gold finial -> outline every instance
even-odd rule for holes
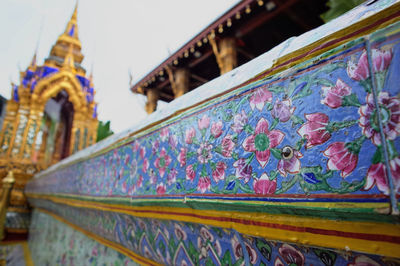
[[[75,5],[74,11],[72,16],[71,19],[72,20],[77,21],[77,15],[78,1],[77,1]]]
[[[36,50],[32,58],[29,68],[33,70],[36,68],[37,54],[37,50]]]

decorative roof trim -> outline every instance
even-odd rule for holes
[[[218,18],[212,23],[174,53],[170,56],[154,69],[135,84],[131,88],[131,92],[137,92],[139,87],[144,83],[149,80],[154,76],[164,69],[168,65],[172,65],[173,61],[177,59],[192,47],[195,47],[197,42],[202,40],[202,39],[207,37],[212,31],[217,29],[220,25],[225,23],[239,12],[245,9],[249,5],[257,0],[243,0],[233,7],[220,17]]]

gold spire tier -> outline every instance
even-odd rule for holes
[[[59,36],[55,45],[54,44],[51,50],[50,55],[46,60],[46,63],[52,63],[60,67],[63,63],[65,58],[69,52],[71,46],[73,47],[72,52],[74,59],[77,68],[81,68],[80,64],[84,57],[81,51],[81,43],[78,36],[77,11],[77,3],[74,10],[74,11],[63,33]]]

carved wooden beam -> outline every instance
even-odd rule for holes
[[[153,113],[156,110],[157,106],[157,102],[159,98],[159,91],[153,88],[147,90],[147,101],[145,107],[146,112],[149,114]]]
[[[230,71],[236,67],[237,65],[237,57],[236,40],[233,38],[229,38],[229,37],[221,39],[218,44],[215,40],[214,35],[215,34],[211,34],[210,36],[209,34],[209,41],[212,48],[218,64],[220,71],[221,74],[223,74]]]

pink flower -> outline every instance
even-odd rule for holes
[[[192,181],[194,180],[196,172],[195,174],[195,172],[193,168],[193,165],[188,165],[186,168],[186,179]]]
[[[157,186],[156,191],[157,195],[161,195],[165,194],[166,190],[166,186],[162,183],[161,183]]]
[[[160,153],[160,156],[155,160],[154,165],[159,171],[160,175],[160,177],[163,177],[166,169],[171,162],[172,160],[170,156],[169,156],[164,148],[163,147]]]
[[[278,98],[275,102],[275,103],[271,112],[271,114],[274,118],[278,118],[280,121],[281,122],[287,122],[291,117],[294,112],[295,108],[296,107],[291,107],[292,103],[290,99],[279,101]]]
[[[366,183],[364,187],[365,190],[368,190],[377,185],[378,189],[386,195],[390,195],[389,194],[390,189],[387,181],[386,168],[385,164],[380,162],[376,164],[371,165],[367,173],[367,178]],[[389,161],[391,173],[396,192],[397,194],[400,190],[400,155]]]
[[[143,176],[141,175],[140,174],[136,183],[136,185],[139,189],[142,185],[143,181]]]
[[[175,149],[178,143],[177,137],[174,135],[170,135],[168,140],[169,146],[173,149]]]
[[[275,147],[281,143],[284,137],[284,133],[278,130],[269,131],[268,126],[269,128],[268,122],[262,117],[258,122],[256,126],[255,133],[249,136],[243,141],[242,145],[245,151],[254,152],[256,156],[256,158],[260,165],[264,168],[268,162],[270,157],[270,149]]]
[[[200,144],[200,146],[197,151],[198,157],[199,162],[203,164],[207,163],[212,157],[212,152],[211,154],[212,146],[213,145],[206,143],[208,142],[204,142]]]
[[[238,134],[242,132],[244,127],[247,123],[248,122],[248,118],[244,110],[242,110],[242,112],[235,115],[234,118],[234,124],[232,125],[232,129],[235,133],[239,133]]]
[[[253,93],[249,100],[251,109],[254,110],[254,108],[257,108],[261,112],[265,104],[265,102],[267,102],[271,103],[272,101],[272,94],[268,89],[264,87],[260,87]]]
[[[321,100],[321,104],[324,104],[334,109],[339,107],[342,106],[343,97],[351,94],[351,88],[345,83],[340,79],[338,79],[335,86],[331,87],[325,87],[325,86],[321,88],[322,90],[324,99]]]
[[[149,178],[150,184],[155,184],[157,183],[157,179],[158,179],[156,174],[154,170],[152,169],[150,169],[149,174]]]
[[[132,196],[135,192],[136,190],[136,189],[135,185],[131,185],[128,191],[128,195]]]
[[[178,172],[175,168],[172,168],[168,174],[167,177],[167,184],[169,185],[173,185],[171,184],[175,183]]]
[[[218,138],[222,133],[222,129],[223,125],[222,121],[217,121],[219,122],[212,123],[211,128],[211,134],[215,137],[213,138]]]
[[[287,264],[290,265],[304,266],[305,259],[304,255],[302,253],[292,246],[288,244],[284,244],[278,249],[279,253]]]
[[[358,255],[360,256],[356,256],[353,262],[348,264],[348,266],[378,266],[382,265],[380,264],[368,257],[364,255]]]
[[[255,180],[253,183],[253,187],[256,194],[260,194],[265,195],[274,194],[277,186],[276,179],[272,180],[271,181],[266,173],[263,173],[260,178]]]
[[[180,152],[178,156],[178,160],[180,164],[180,165],[182,168],[185,164],[186,166],[186,157],[187,149],[185,148],[181,148]]]
[[[188,129],[187,129],[185,133],[185,142],[188,144],[192,144],[193,140],[194,136],[195,138],[196,133],[195,129],[193,127]]]
[[[142,169],[143,173],[146,173],[148,169],[149,165],[149,162],[147,158],[146,157],[143,161],[142,165]]]
[[[145,147],[141,147],[140,150],[139,154],[142,159],[145,157],[146,149]]]
[[[135,140],[132,145],[132,149],[135,153],[140,147],[140,145],[138,141],[136,140]]]
[[[125,193],[127,192],[127,181],[124,181],[122,184],[122,192]]]
[[[390,49],[388,50],[372,49],[373,70],[375,72],[381,72],[387,69],[389,66],[391,62],[392,58],[392,50]]]
[[[251,179],[252,173],[252,166],[246,163],[245,159],[241,158],[239,160],[235,161],[233,165],[236,169],[236,177],[240,179],[244,179],[245,183],[246,183]]]
[[[365,50],[360,57],[357,64],[351,60],[352,61],[348,61],[347,68],[347,73],[349,77],[355,80],[360,81],[367,79],[369,76],[368,60],[367,55]]]
[[[389,94],[386,92],[381,92],[378,96],[378,100],[379,108],[381,112],[381,120],[383,127],[383,131],[385,135],[388,140],[393,140],[400,135],[400,99],[396,97],[389,97]],[[366,96],[366,105],[360,106],[358,111],[360,115],[359,124],[362,129],[362,133],[368,138],[376,145],[381,145],[381,139],[379,129],[379,125],[377,117],[377,108],[375,108],[375,104],[372,93]]]
[[[198,127],[200,130],[205,129],[207,129],[208,128],[210,123],[210,119],[207,115],[203,115],[198,121]]]
[[[299,151],[293,150],[293,154],[292,154],[290,159],[283,159],[279,160],[278,165],[278,170],[282,176],[286,177],[288,173],[292,174],[296,174],[300,172],[301,164],[299,159],[303,157],[303,156]]]
[[[222,155],[225,157],[230,157],[232,156],[232,152],[235,146],[235,144],[232,140],[232,135],[226,135],[222,140],[221,145],[222,151]]]
[[[344,178],[351,174],[355,168],[358,162],[358,155],[349,149],[344,142],[336,142],[329,145],[327,149],[322,153],[329,158],[327,165],[327,169],[332,170],[340,170],[341,174],[340,175]]]
[[[367,79],[370,75],[368,65],[368,60],[366,51],[364,51],[360,57],[356,65],[354,61],[349,61],[347,67],[347,72],[349,77],[355,80],[360,81]],[[389,67],[392,57],[392,50],[384,50],[372,49],[372,53],[373,69],[374,72],[381,72],[385,70]]]
[[[302,125],[297,131],[300,136],[307,139],[306,147],[307,149],[312,147],[318,145],[325,143],[329,139],[331,135],[327,130],[326,127],[329,121],[329,117],[322,113],[315,113],[311,114],[305,114],[305,117],[308,122]]]
[[[152,153],[155,154],[156,154],[159,149],[160,144],[158,140],[156,140],[151,143],[152,145]]]
[[[131,158],[129,154],[128,153],[125,157],[124,164],[127,165],[129,164],[130,158]]]
[[[169,135],[169,129],[170,128],[166,127],[162,129],[161,128],[160,137],[162,141],[166,141],[168,139]]]
[[[211,185],[210,178],[206,176],[202,177],[200,177],[198,183],[198,190],[202,193],[203,193],[208,190],[209,190]]]
[[[225,176],[225,171],[227,168],[226,164],[223,162],[221,161],[217,163],[216,166],[215,170],[212,171],[212,176],[215,182],[217,183],[221,180],[224,180]]]

